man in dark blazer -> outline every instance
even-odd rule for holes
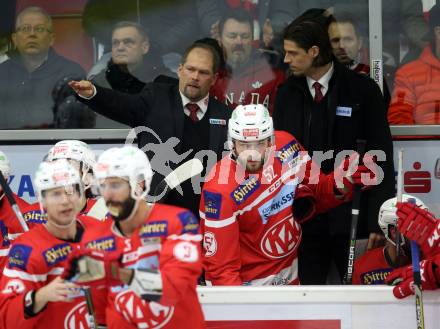
[[[184,55],[178,70],[179,80],[174,83],[159,83],[155,82],[147,84],[139,94],[131,95],[93,85],[90,81],[71,81],[70,86],[79,94],[78,98],[96,112],[134,128],[138,132],[137,137],[139,147],[147,153],[155,171],[160,174],[154,176],[151,191],[153,191],[163,175],[181,164],[183,159],[187,160],[193,157],[199,152],[205,152],[210,150],[215,159],[209,159],[206,166],[213,165],[221,158],[227,137],[227,124],[231,111],[223,104],[209,96],[209,90],[215,81],[219,62],[218,53],[207,44],[195,43],[188,48]],[[194,190],[190,181],[182,186],[183,192],[183,197],[174,191],[167,197],[166,202],[192,209],[197,216],[200,191]]]
[[[326,173],[330,173],[334,168],[336,155],[342,150],[357,150],[357,139],[366,139],[366,150],[382,150],[386,156],[386,162],[379,158],[377,163],[384,171],[384,179],[380,184],[362,193],[358,237],[368,237],[370,249],[380,239],[377,218],[380,205],[387,199],[394,195],[394,173],[392,140],[386,117],[385,105],[380,90],[373,80],[366,76],[352,71],[339,63],[334,59],[327,32],[319,22],[308,20],[298,20],[291,23],[284,31],[285,62],[289,65],[292,74],[278,90],[273,116],[275,129],[288,131],[294,135],[312,155],[316,151],[326,152],[333,150],[332,158],[322,162],[321,169]],[[325,284],[330,264],[334,260],[341,278],[347,270],[349,234],[351,214],[350,203],[339,207],[304,224],[303,228],[303,239],[299,249],[299,276],[302,284]]]

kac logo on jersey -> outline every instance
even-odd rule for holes
[[[187,233],[197,234],[198,233],[198,229],[199,227],[197,218],[194,215],[191,211],[186,211],[178,214],[178,217],[182,225],[182,234]]]
[[[387,276],[392,270],[392,268],[388,268],[390,269],[381,269],[368,272],[362,274],[361,277],[361,284],[366,285],[370,285],[385,284],[385,280]]]
[[[272,227],[268,229],[261,240],[261,249],[264,254],[269,257],[276,259],[285,257],[290,254],[298,247],[301,236],[301,229],[298,223],[294,220],[292,216],[290,215],[272,226]]]
[[[164,220],[162,221],[155,221],[144,224],[142,226],[139,232],[140,237],[155,237],[166,236],[168,231],[168,222]]]
[[[214,233],[208,231],[206,232],[205,233],[203,239],[203,247],[205,251],[205,255],[206,257],[210,257],[216,254],[217,248],[217,242]]]
[[[298,142],[294,141],[292,141],[279,149],[277,157],[282,164],[297,157],[300,150],[300,146]]]
[[[24,270],[26,270],[27,262],[28,264],[29,257],[32,251],[32,248],[28,246],[18,244],[14,245],[13,245],[10,251],[8,256],[9,260],[8,263],[10,268],[14,268],[15,267]]]
[[[207,191],[203,191],[204,196],[204,200],[205,216],[208,218],[215,219],[219,219],[220,213],[221,208],[222,198],[221,194],[211,192]]]
[[[46,215],[45,213],[41,213],[41,210],[31,210],[33,211],[29,211],[23,214],[23,216],[26,222],[30,223],[34,223],[41,224],[46,223],[47,219],[46,220]]]
[[[89,318],[87,306],[85,301],[82,302],[78,304],[72,309],[70,311],[65,318],[64,325],[64,329],[92,328],[91,327],[91,323],[89,323]]]
[[[258,210],[264,224],[266,224],[270,216],[272,216],[287,208],[291,206],[293,202],[295,194],[295,189],[296,185],[292,184],[288,184],[283,186],[279,192],[271,199],[258,208]]]
[[[246,180],[241,183],[230,195],[234,202],[238,205],[239,205],[246,201],[252,194],[252,193],[256,191],[260,185],[261,184],[256,176],[251,176]]]
[[[42,253],[47,265],[52,266],[62,261],[64,261],[72,250],[72,248],[69,244],[65,243],[64,244],[60,244],[46,250]]]
[[[86,248],[99,250],[104,251],[113,251],[116,249],[116,245],[115,238],[113,237],[106,237],[100,239],[91,241],[86,244]]]
[[[122,315],[131,323],[137,323],[139,328],[157,329],[162,328],[170,321],[174,313],[174,307],[170,306],[170,307],[162,305],[153,301],[151,302],[147,302],[135,295],[130,289],[117,294],[115,298],[114,304],[117,312]]]

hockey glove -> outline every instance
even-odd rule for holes
[[[395,285],[393,291],[394,297],[401,299],[413,294],[414,294],[413,266],[408,266],[399,268],[391,272],[387,277],[385,281],[388,285]],[[439,267],[440,263],[440,259],[438,257],[433,259],[424,260],[420,262],[420,272],[423,290],[433,290],[439,288],[440,271]]]
[[[398,228],[401,233],[408,238],[414,241],[421,246],[422,253],[425,257],[437,253],[438,251],[440,235],[440,220],[436,219],[428,210],[423,209],[412,203],[404,202],[406,203],[397,203]]]
[[[355,185],[360,186],[364,190],[368,189],[377,184],[376,176],[374,171],[368,168],[366,165],[370,167],[374,166],[374,161],[372,157],[366,154],[363,160],[365,164],[359,164],[359,156],[357,153],[353,153],[353,154],[345,158],[343,162],[335,170],[333,173],[336,188],[338,189],[341,194],[346,194],[352,192]]]
[[[94,250],[77,248],[70,253],[62,276],[63,279],[71,281],[82,286],[115,286],[123,284],[119,277],[119,269],[120,265],[119,261],[119,257],[111,256],[109,254]]]
[[[145,300],[150,301],[159,301],[162,295],[162,280],[160,272],[156,270],[141,269],[137,269],[133,271],[133,275],[129,283],[130,288],[136,295]]]
[[[310,219],[314,215],[315,211],[315,206],[316,200],[313,192],[308,186],[300,184],[298,185],[292,205],[292,211],[294,218],[297,222],[301,224]]]

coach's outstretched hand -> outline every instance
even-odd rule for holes
[[[93,85],[90,81],[86,80],[83,80],[79,81],[71,81],[68,83],[71,88],[79,95],[85,98],[90,98],[94,95],[95,89]]]

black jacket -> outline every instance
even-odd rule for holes
[[[96,112],[116,121],[123,123],[131,127],[146,127],[152,129],[155,133],[145,132],[140,132],[137,136],[138,145],[141,149],[148,144],[164,143],[174,136],[183,141],[184,123],[184,113],[181,98],[177,84],[157,83],[148,83],[139,94],[131,95],[109,89],[96,86],[97,94],[90,100],[85,100],[79,97],[78,98]],[[217,160],[221,159],[227,137],[227,121],[232,113],[226,106],[210,96],[206,115],[211,119],[219,119],[210,124],[209,136],[209,150],[216,152]],[[162,177],[156,174],[152,181],[151,191],[153,191]],[[182,141],[175,146],[175,152],[182,155]],[[155,153],[146,152],[150,160]],[[173,169],[178,165],[170,162],[169,166]],[[153,170],[155,170],[153,162]]]
[[[393,147],[389,126],[387,122],[385,105],[380,90],[375,82],[368,77],[354,72],[338,63],[334,62],[334,72],[330,80],[327,98],[327,149],[322,151],[334,150],[333,159],[324,161],[322,168],[325,173],[333,172],[335,156],[342,150],[357,150],[356,139],[366,139],[366,150],[383,150],[386,155],[386,162],[378,162],[384,172],[384,178],[383,183],[362,194],[360,216],[361,228],[364,234],[371,232],[381,232],[377,222],[378,211],[382,203],[387,199],[394,196],[394,183]],[[291,76],[278,90],[273,116],[275,129],[288,131],[294,135],[311,154],[315,150],[310,141],[310,112],[313,100],[305,77],[299,77]],[[336,233],[348,233],[349,229],[350,211],[351,204],[349,203],[331,211],[329,215],[332,221],[331,230]],[[344,116],[336,115],[337,106],[352,108],[351,116]]]

